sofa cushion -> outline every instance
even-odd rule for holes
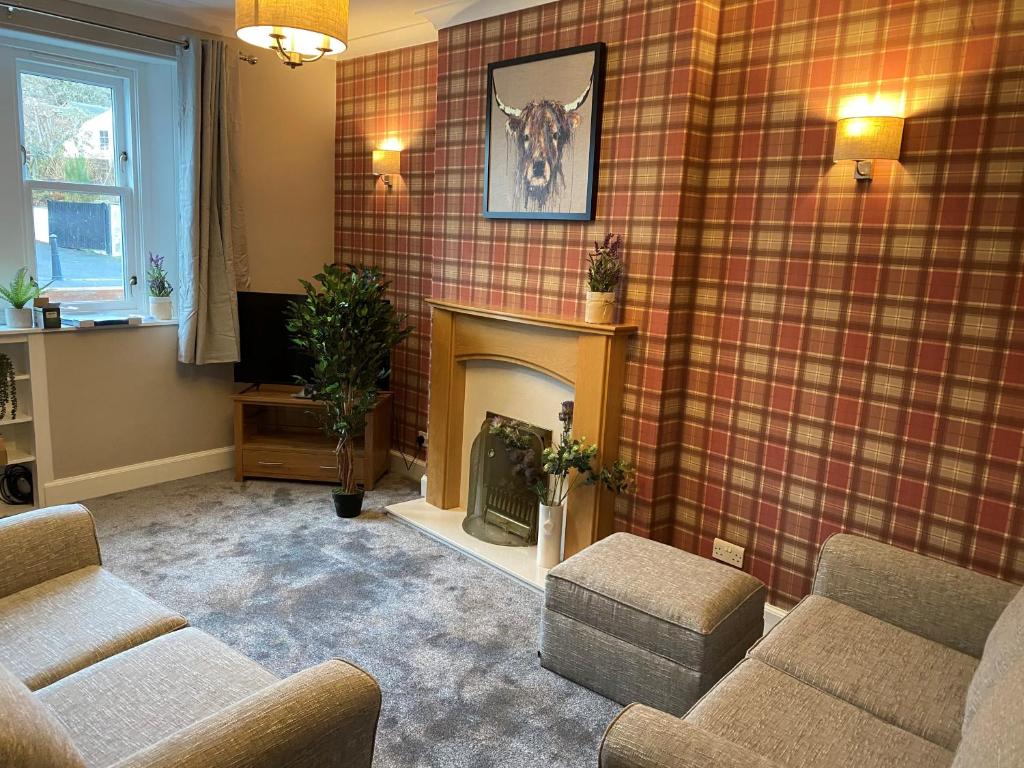
[[[965,721],[962,740],[955,756],[954,768],[1019,768],[1024,765],[1024,706],[1022,702],[1024,687],[1024,660],[1020,660],[1005,671],[999,679],[994,680],[977,702],[976,707],[969,720]]]
[[[762,624],[765,587],[761,582],[746,573],[678,549],[626,533],[616,533],[592,545],[549,571],[546,581],[545,607],[614,637],[657,654],[699,672],[720,658],[748,634],[751,626]]]
[[[38,689],[98,661],[168,632],[186,626],[185,619],[142,594],[101,567],[91,565],[0,599],[0,661],[32,690]]]
[[[756,659],[745,659],[690,710],[685,720],[728,739],[757,754],[786,766],[813,766],[817,768],[917,768],[938,768],[951,765],[953,753],[933,743],[884,721],[857,707],[807,684]]]
[[[158,638],[85,669],[39,691],[36,696],[65,724],[88,766],[107,766],[276,682],[277,678],[256,663],[202,632],[189,628]]]
[[[7,768],[84,768],[85,764],[64,727],[11,672],[0,666],[0,766]]]
[[[750,651],[749,655],[830,694],[861,708],[892,724],[954,751],[959,741],[965,697],[978,662],[974,657],[916,635],[827,598],[812,595],[806,598],[778,625]]]
[[[986,641],[981,659],[967,694],[964,721],[965,730],[970,719],[992,687],[1006,675],[1013,666],[1024,665],[1024,589],[1021,589],[1004,610],[993,627]]]

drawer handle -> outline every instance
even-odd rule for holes
[[[338,466],[330,465],[322,465],[321,464],[320,469],[331,470],[336,470]]]
[[[259,466],[283,466],[285,462],[278,462],[258,461]]]

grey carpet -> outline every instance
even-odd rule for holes
[[[216,473],[88,501],[96,517],[105,565],[132,584],[189,618],[190,622],[284,676],[334,656],[350,660],[368,670],[381,684],[384,702],[374,765],[379,768],[448,767],[554,768],[596,766],[600,736],[620,707],[539,667],[537,653],[541,596],[498,572],[411,529],[379,511],[387,504],[419,495],[402,479],[388,479],[366,498],[366,508],[377,510],[350,521],[334,516],[328,486],[268,481],[234,482],[227,473]]]

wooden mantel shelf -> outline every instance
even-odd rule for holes
[[[621,324],[594,324],[572,319],[557,318],[535,314],[474,306],[445,300],[433,299],[425,299],[428,305],[454,313],[561,330],[604,336],[630,336],[638,331],[637,325]]]

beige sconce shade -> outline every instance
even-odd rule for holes
[[[293,68],[318,59],[325,55],[342,53],[347,47],[349,11],[349,0],[236,0],[235,9],[236,34],[242,40],[253,45],[275,51],[285,64]]]
[[[385,184],[389,189],[392,187],[391,174],[401,174],[401,152],[397,150],[378,149],[373,151],[372,158],[372,162],[373,174],[382,177]]]
[[[846,117],[838,121],[833,161],[850,160],[856,161],[855,176],[858,180],[871,178],[871,161],[877,159],[899,159],[904,121],[902,117],[880,116]]]

